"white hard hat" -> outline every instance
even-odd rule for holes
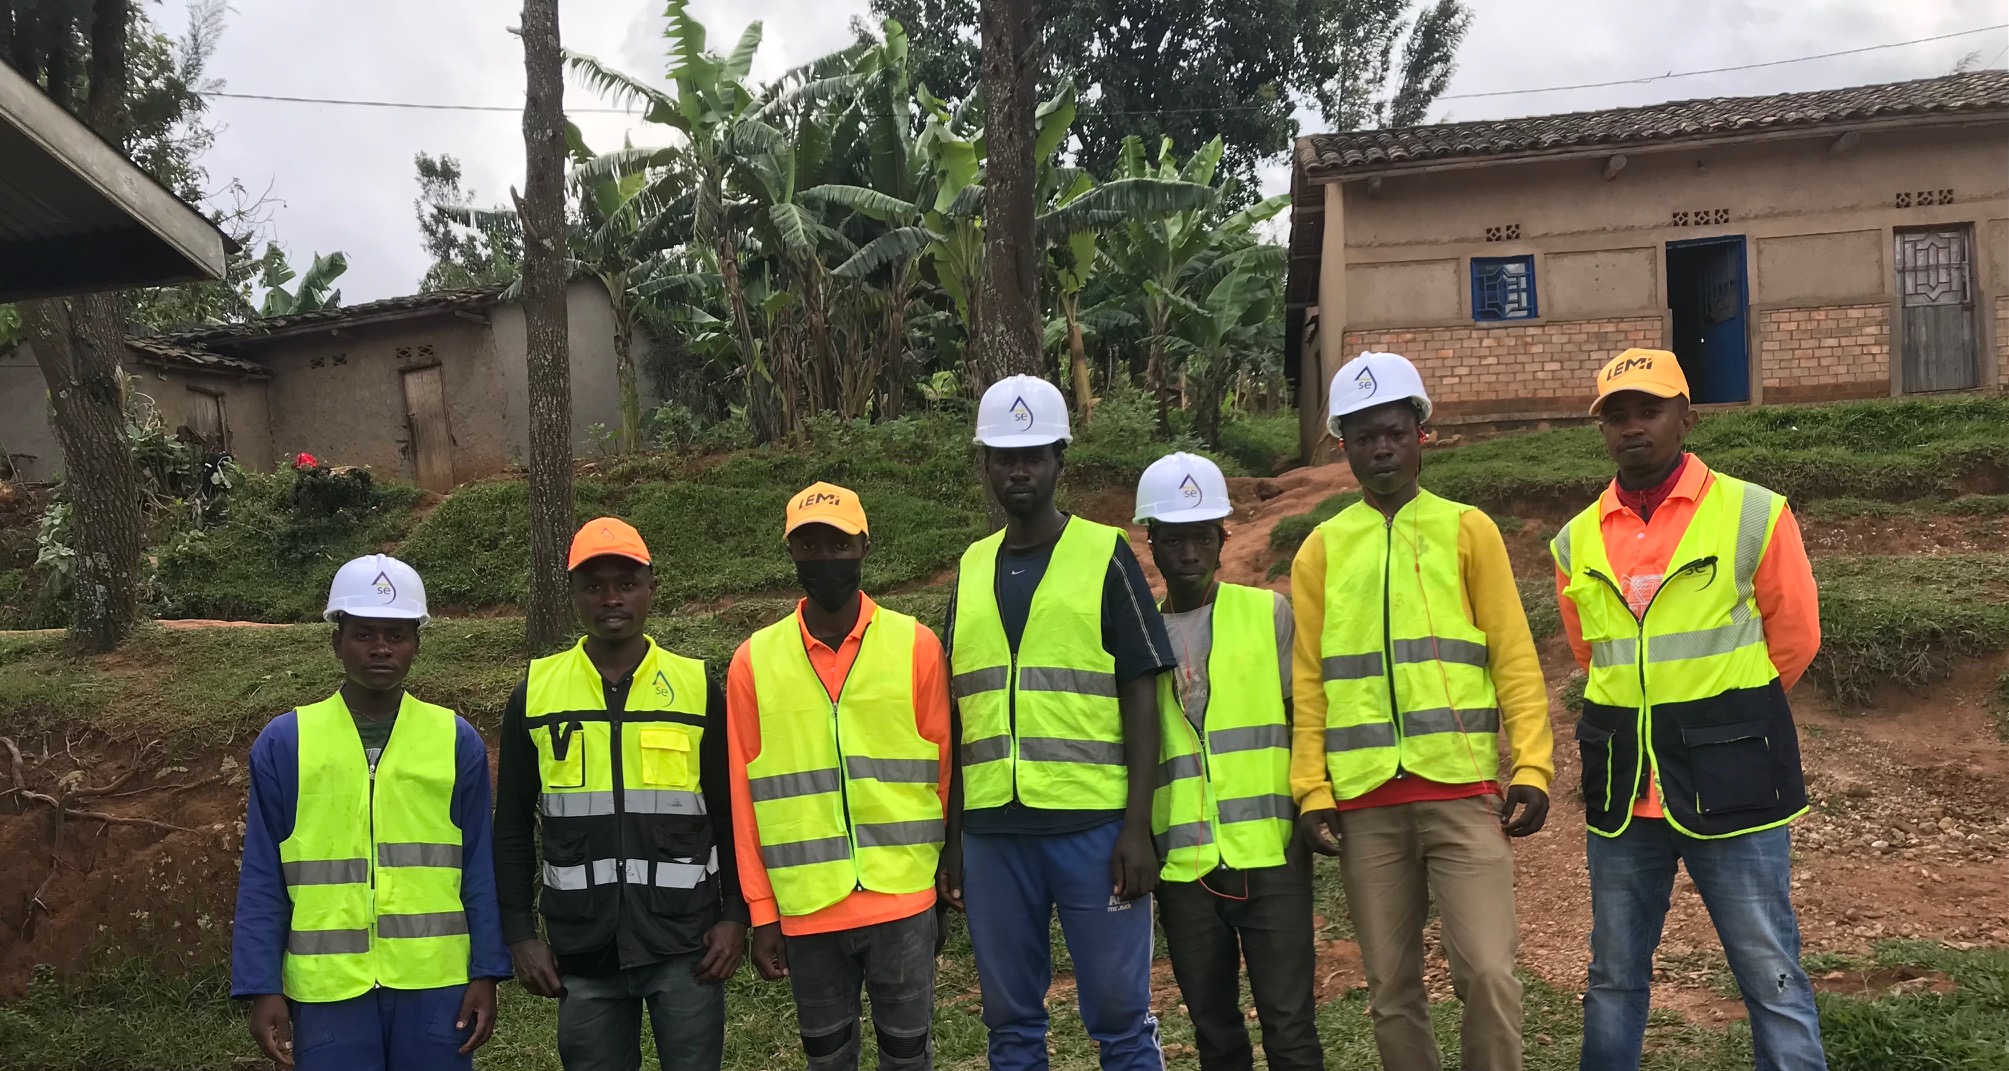
[[[1004,448],[1029,447],[1071,440],[1066,403],[1059,389],[1043,378],[1025,375],[1018,375],[997,381],[987,389],[979,403],[975,442],[989,447]]]
[[[374,554],[350,560],[339,569],[332,582],[323,620],[334,622],[345,614],[368,618],[416,620],[421,626],[429,621],[425,589],[417,572],[408,564],[384,554]]]
[[[1390,352],[1364,351],[1340,368],[1331,385],[1328,430],[1336,437],[1341,435],[1339,423],[1341,417],[1383,404],[1407,400],[1417,407],[1420,421],[1427,421],[1433,409],[1416,368],[1406,357]]]
[[[1189,523],[1227,518],[1232,512],[1225,478],[1218,466],[1206,457],[1180,451],[1159,459],[1144,471],[1137,487],[1136,522]]]

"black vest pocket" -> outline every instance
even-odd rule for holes
[[[1610,809],[1614,771],[1613,740],[1616,734],[1615,730],[1591,724],[1586,720],[1579,720],[1576,725],[1576,737],[1579,749],[1582,773],[1582,792],[1587,811],[1600,812]]]
[[[1703,815],[1774,807],[1780,801],[1767,720],[1754,720],[1721,725],[1681,727],[1681,739],[1687,751],[1696,796],[1692,804],[1696,812]]]

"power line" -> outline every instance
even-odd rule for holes
[[[1938,35],[1810,55],[1715,68],[1591,83],[1442,95],[1434,99],[1441,101],[1490,98],[1645,84],[1673,79],[1751,70],[1912,46],[2009,28],[2009,22]],[[229,92],[213,92],[204,95],[227,99],[427,111],[520,113],[520,106],[450,104],[333,98]],[[1267,104],[1192,108],[1105,110],[1103,115],[1155,115],[1263,111],[1275,108],[1281,101]],[[565,109],[567,114],[636,114],[640,109],[590,107]]]

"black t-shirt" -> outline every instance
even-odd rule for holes
[[[1176,661],[1162,619],[1136,556],[1126,541],[1117,541],[1101,592],[1101,628],[1104,646],[1115,661],[1114,676],[1119,684],[1173,667]],[[1053,540],[1033,548],[1000,548],[994,581],[1001,621],[1012,651],[1018,651],[1034,594],[1049,565],[1059,534]],[[963,830],[979,834],[1052,834],[1078,832],[1121,819],[1123,810],[1059,810],[1029,807],[1015,800],[1003,806],[964,811]],[[952,593],[942,634],[945,648],[952,655],[956,606]]]

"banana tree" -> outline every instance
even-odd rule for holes
[[[340,304],[340,291],[334,288],[334,280],[346,271],[348,264],[345,252],[338,251],[325,255],[316,255],[305,274],[297,276],[275,246],[268,246],[263,273],[260,282],[267,290],[259,310],[260,317],[277,317],[337,308]],[[298,285],[289,291],[284,286],[298,277]]]
[[[1167,343],[1168,350],[1180,356],[1194,404],[1195,429],[1209,446],[1218,448],[1223,397],[1248,356],[1265,344],[1278,319],[1284,260],[1281,246],[1258,243],[1232,256],[1224,275],[1196,301],[1181,294],[1164,294],[1174,311],[1175,334]]]

